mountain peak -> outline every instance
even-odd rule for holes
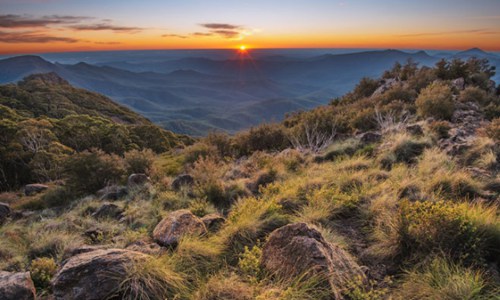
[[[481,49],[476,47],[472,48],[471,48],[467,50],[460,52],[460,54],[480,54],[487,55],[488,53]]]
[[[48,73],[43,73],[33,74],[26,77],[20,82],[21,85],[25,84],[29,82],[38,81],[43,83],[47,85],[69,85],[69,82],[64,79],[54,72],[50,72]]]

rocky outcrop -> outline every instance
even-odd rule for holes
[[[320,232],[304,223],[295,223],[280,228],[272,232],[263,248],[261,262],[261,266],[266,270],[279,277],[291,279],[298,276],[305,274],[324,276],[324,280],[329,284],[336,299],[342,299],[341,290],[348,283],[358,277],[364,278],[365,276],[360,267],[346,252],[339,247],[328,243],[322,236]]]
[[[155,228],[153,232],[153,238],[158,245],[176,247],[181,237],[187,234],[193,235],[194,234],[200,235],[206,233],[206,229],[204,223],[197,217],[188,210],[178,210],[171,213],[162,220]]]
[[[382,81],[380,86],[374,91],[371,97],[375,97],[383,94],[395,86],[399,84],[399,82],[397,79],[391,78],[390,79],[386,79]]]
[[[201,220],[204,224],[208,231],[213,232],[218,231],[222,226],[225,222],[225,218],[220,215],[216,213],[212,213],[214,214],[209,214],[201,218]]]
[[[102,189],[97,192],[96,195],[102,200],[118,200],[124,197],[128,194],[128,190],[127,187],[123,186],[119,186],[113,185],[114,186],[109,186]]]
[[[128,266],[134,263],[139,263],[146,260],[148,256],[142,253],[138,252],[120,249],[109,249],[105,250],[97,250],[80,254],[72,257],[68,260],[55,276],[52,282],[54,298],[58,300],[90,300],[107,299],[112,296],[119,297],[117,290],[121,283],[126,277]]]
[[[10,216],[11,212],[10,205],[6,203],[0,202],[0,224],[3,224],[8,217]]]
[[[29,272],[23,272],[15,273],[0,271],[0,300],[29,300],[36,299],[36,290],[34,284],[32,280]]]
[[[29,184],[24,186],[24,192],[26,196],[31,196],[41,192],[48,189],[49,188],[47,185],[41,184]]]
[[[456,89],[457,91],[461,91],[465,89],[465,81],[463,77],[452,80],[451,83],[452,87]]]
[[[187,174],[183,174],[178,176],[172,181],[171,185],[172,189],[176,191],[180,190],[183,186],[192,186],[194,183],[194,179],[191,175]]]
[[[119,219],[121,218],[123,213],[123,209],[116,205],[111,203],[105,203],[96,210],[91,216],[94,218],[99,219],[108,218]]]
[[[142,186],[146,184],[151,182],[150,178],[145,174],[139,173],[137,174],[132,174],[128,177],[127,186],[130,188]]]

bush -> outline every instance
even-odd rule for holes
[[[463,103],[469,102],[473,102],[478,103],[482,105],[486,105],[489,101],[490,100],[488,95],[487,92],[479,88],[474,86],[472,86],[468,87],[459,93],[460,94],[457,100]]]
[[[482,234],[473,220],[467,217],[466,206],[454,204],[449,204],[442,201],[436,202],[413,202],[403,201],[400,206],[399,233],[399,242],[401,253],[403,258],[414,259],[419,260],[432,254],[447,253],[450,258],[471,263],[482,262],[487,253],[488,242]]]
[[[133,150],[129,151],[124,154],[124,160],[127,174],[139,173],[150,174],[153,163],[155,159],[155,155],[153,151],[149,149],[145,149],[140,151],[138,150]]]
[[[449,131],[451,128],[450,123],[446,121],[434,121],[429,124],[429,128],[431,132],[431,133],[435,134],[438,139],[442,139],[450,137],[449,136]]]
[[[195,187],[199,197],[206,199],[215,206],[221,208],[227,208],[230,204],[226,196],[224,185],[222,178],[225,172],[226,167],[221,163],[216,161],[211,157],[198,159],[194,164],[191,173],[195,179],[196,185]]]
[[[417,111],[420,116],[425,118],[430,117],[438,119],[443,119],[448,120],[452,117],[455,107],[452,97],[452,93],[450,88],[446,83],[435,82],[422,90],[416,101]]]
[[[122,159],[118,156],[113,154],[107,154],[100,150],[94,149],[90,151],[85,151],[72,155],[67,161],[65,165],[65,172],[67,180],[67,185],[70,187],[71,191],[79,195],[87,193],[93,193],[107,185],[118,183],[123,177],[125,172]]]
[[[42,257],[36,259],[31,262],[30,270],[32,279],[34,284],[38,291],[45,291],[50,288],[50,283],[53,276],[57,270],[57,265],[53,258]]]
[[[493,119],[486,129],[486,134],[497,143],[500,142],[500,118],[495,118],[497,119]]]
[[[249,155],[256,151],[280,151],[290,146],[290,143],[286,134],[285,130],[281,124],[263,124],[256,127],[254,127],[249,130],[237,134],[234,138],[234,144],[239,156]]]

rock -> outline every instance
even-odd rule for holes
[[[26,196],[31,196],[41,192],[48,189],[49,188],[47,185],[41,184],[29,184],[24,186],[24,192]]]
[[[413,135],[420,136],[422,136],[424,134],[423,130],[421,126],[417,124],[414,124],[406,126],[406,131]]]
[[[104,250],[110,247],[108,247],[101,245],[80,245],[82,246],[73,247],[66,249],[63,254],[62,258],[63,264],[69,259],[74,256],[84,253],[86,253],[98,250]]]
[[[206,233],[206,229],[204,223],[197,217],[188,210],[178,210],[171,213],[162,220],[155,228],[153,232],[153,238],[160,246],[169,246],[176,247],[182,235],[191,234],[198,234],[200,235]]]
[[[109,186],[102,189],[97,192],[96,195],[102,200],[118,200],[124,197],[128,194],[128,190],[127,187],[123,186],[118,186],[114,185],[116,186]]]
[[[382,135],[378,133],[374,132],[366,132],[359,135],[359,136],[361,143],[365,144],[369,144],[378,142],[382,139]]]
[[[6,203],[0,202],[0,224],[3,224],[8,217],[10,216],[11,212],[10,205]]]
[[[157,244],[153,242],[141,241],[136,241],[126,246],[127,251],[128,250],[135,251],[150,255],[155,255],[155,256],[163,254],[165,252],[164,248],[161,247]]]
[[[373,93],[371,97],[375,97],[381,95],[399,83],[396,78],[390,78],[392,79],[387,79],[382,81],[381,83],[382,83]]]
[[[139,173],[135,174],[131,174],[128,178],[127,185],[129,188],[134,187],[145,185],[145,184],[150,182],[151,181],[149,177],[145,174]]]
[[[173,190],[177,191],[181,189],[181,187],[186,186],[192,186],[194,183],[194,179],[191,175],[187,174],[183,174],[178,176],[172,181],[171,186]]]
[[[123,209],[116,205],[111,203],[105,203],[96,210],[91,216],[97,219],[110,218],[119,219],[121,218],[123,213]]]
[[[119,295],[115,295],[120,284],[126,277],[127,268],[130,264],[146,260],[148,256],[142,253],[128,250],[118,249],[109,249],[105,250],[97,250],[80,254],[70,258],[57,273],[52,281],[53,293],[55,299],[62,300],[90,300],[107,299],[112,295],[120,298]]]
[[[15,273],[0,271],[0,300],[21,300],[36,299],[36,290],[34,284],[32,280],[29,272],[23,272]]]
[[[209,214],[201,218],[201,220],[204,224],[208,231],[213,232],[218,231],[226,221],[222,216],[216,213],[212,214]]]
[[[336,299],[342,299],[340,291],[350,281],[354,280],[359,276],[363,279],[365,276],[360,267],[346,252],[339,247],[328,243],[316,229],[310,227],[304,223],[296,223],[281,227],[272,232],[269,237],[262,250],[261,265],[264,269],[279,277],[292,279],[305,273],[314,274],[321,276],[325,276],[325,283],[328,282]]]
[[[459,91],[461,91],[465,89],[465,82],[464,78],[458,78],[453,80],[452,79],[451,85],[452,83],[452,87],[453,87]]]

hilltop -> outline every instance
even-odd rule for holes
[[[433,67],[396,63],[377,78],[364,78],[349,92],[325,105],[287,115],[282,122],[262,124],[232,135],[215,132],[197,140],[154,152],[147,150],[157,138],[143,140],[142,147],[117,151],[73,148],[61,161],[59,175],[55,180],[44,178],[21,189],[11,188],[0,196],[0,271],[0,291],[61,299],[257,299],[261,300],[310,299],[497,299],[500,288],[500,97],[499,88],[492,80],[496,70],[485,59],[440,61]],[[24,129],[15,128],[10,136],[11,153],[2,157],[16,157],[17,151],[29,152],[29,144],[22,144]],[[40,81],[64,87],[67,83],[53,75],[43,75]],[[21,126],[14,119],[21,117],[11,106],[0,110],[13,116],[9,126]],[[93,134],[94,123],[84,121],[81,125],[89,135]],[[65,144],[63,136],[54,131],[60,142]],[[117,130],[114,126],[109,136],[116,137]],[[53,122],[54,128],[67,117]]]

